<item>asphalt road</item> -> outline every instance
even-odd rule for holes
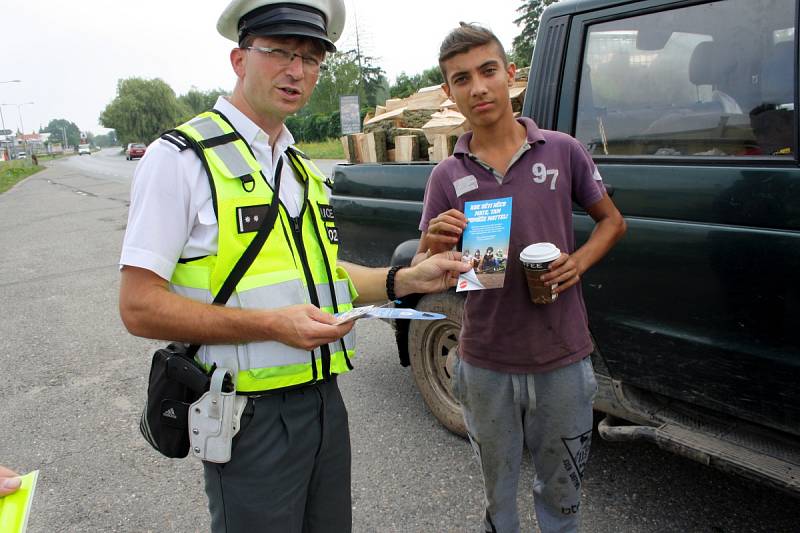
[[[128,162],[114,150],[61,160],[0,196],[0,287],[0,361],[2,420],[0,427],[0,463],[24,472],[39,468],[41,473],[29,527],[30,532],[185,532],[209,530],[200,464],[192,460],[166,460],[150,449],[138,433],[138,419],[143,401],[151,352],[162,343],[130,337],[117,315],[118,257],[126,222],[129,181],[136,162]],[[358,532],[445,532],[480,531],[482,494],[480,476],[468,443],[442,429],[419,398],[409,371],[399,366],[390,328],[380,321],[361,320],[357,327],[360,349],[355,371],[339,380],[349,409],[352,437],[354,530]],[[787,532],[800,530],[800,500],[642,444],[612,444],[595,437],[584,486],[583,532]],[[533,473],[526,459],[520,498],[524,529],[530,531],[535,523],[529,491]]]

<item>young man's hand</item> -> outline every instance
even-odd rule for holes
[[[421,293],[440,292],[456,285],[459,275],[470,270],[472,265],[462,262],[460,252],[452,251],[447,251],[432,256],[418,263],[412,267],[398,270],[395,280],[395,292],[399,297],[412,293]]]
[[[577,261],[570,254],[562,253],[560,257],[550,263],[550,272],[539,277],[544,283],[549,284],[558,283],[558,286],[552,291],[557,294],[562,292],[577,284],[580,280],[581,270]]]
[[[21,485],[21,479],[17,473],[5,467],[0,466],[0,497],[6,496],[17,491]]]
[[[541,280],[546,283],[558,283],[558,287],[554,289],[554,293],[561,293],[579,283],[582,275],[594,264],[601,259],[622,236],[626,230],[626,224],[622,216],[608,196],[604,194],[602,198],[594,204],[586,208],[587,212],[595,222],[596,226],[588,241],[571,254],[564,253],[550,265],[550,272],[541,276]]]
[[[463,232],[467,225],[467,219],[465,215],[456,209],[451,209],[431,219],[429,222],[428,228],[423,238],[425,247],[422,251],[429,250],[431,255],[451,250],[458,242]]]

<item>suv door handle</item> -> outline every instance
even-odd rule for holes
[[[615,192],[615,187],[612,185],[605,183],[604,182],[604,186],[609,197],[613,197]]]

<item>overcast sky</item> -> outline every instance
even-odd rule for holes
[[[233,44],[216,33],[216,20],[228,1],[194,0],[139,0],[131,2],[94,0],[29,0],[17,2],[0,13],[0,29],[4,49],[0,56],[0,82],[19,79],[22,83],[0,83],[0,104],[17,104],[29,102],[34,104],[1,106],[5,128],[18,129],[21,117],[26,133],[46,126],[51,119],[64,118],[73,122],[82,130],[100,133],[107,131],[99,125],[98,116],[116,94],[117,80],[130,77],[161,78],[180,96],[193,87],[203,90],[233,88],[234,80],[227,54]],[[381,58],[379,62],[391,82],[401,72],[415,74],[436,64],[438,47],[443,37],[461,21],[479,22],[493,30],[507,49],[520,30],[513,22],[520,0],[345,0],[348,15],[343,37],[338,43],[340,49],[355,48],[355,28],[357,19],[362,49],[369,55]]]

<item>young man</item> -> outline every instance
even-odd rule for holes
[[[504,288],[468,292],[457,359],[452,380],[453,393],[462,405],[467,429],[483,473],[486,501],[484,525],[487,532],[518,532],[517,489],[523,443],[531,450],[536,472],[534,487],[536,516],[542,532],[578,531],[581,480],[587,459],[592,428],[592,401],[597,388],[588,354],[593,350],[579,280],[582,274],[608,252],[625,231],[625,222],[605,192],[599,172],[584,148],[574,138],[559,132],[541,130],[528,118],[514,119],[508,91],[514,80],[515,66],[509,63],[496,36],[482,27],[462,23],[441,44],[439,64],[445,79],[444,89],[473,128],[459,139],[453,155],[435,167],[428,183],[420,228],[423,233],[415,263],[432,254],[453,248],[468,223],[463,213],[465,202],[514,197]],[[557,300],[548,306],[531,303],[519,255],[527,244],[550,241],[563,252],[541,279],[556,286]],[[572,224],[572,201],[582,206],[597,223],[587,243],[576,248]]]
[[[344,0],[233,0],[216,25],[221,34],[239,44],[229,54],[237,82],[230,98],[220,98],[212,111],[200,114],[152,144],[137,168],[132,186],[130,213],[121,259],[120,313],[126,326],[134,335],[203,344],[197,356],[203,364],[233,369],[237,395],[248,395],[229,463],[203,463],[214,532],[314,532],[351,530],[350,453],[347,415],[335,377],[350,370],[354,349],[353,323],[336,325],[332,312],[348,310],[355,300],[366,302],[393,299],[407,293],[443,290],[455,282],[453,274],[467,270],[456,252],[436,257],[413,268],[371,269],[337,262],[338,233],[329,199],[331,183],[297,150],[283,121],[304,106],[314,89],[326,51],[332,51],[345,23]],[[279,199],[278,216],[266,242],[225,306],[209,305],[256,232],[276,193]]]

